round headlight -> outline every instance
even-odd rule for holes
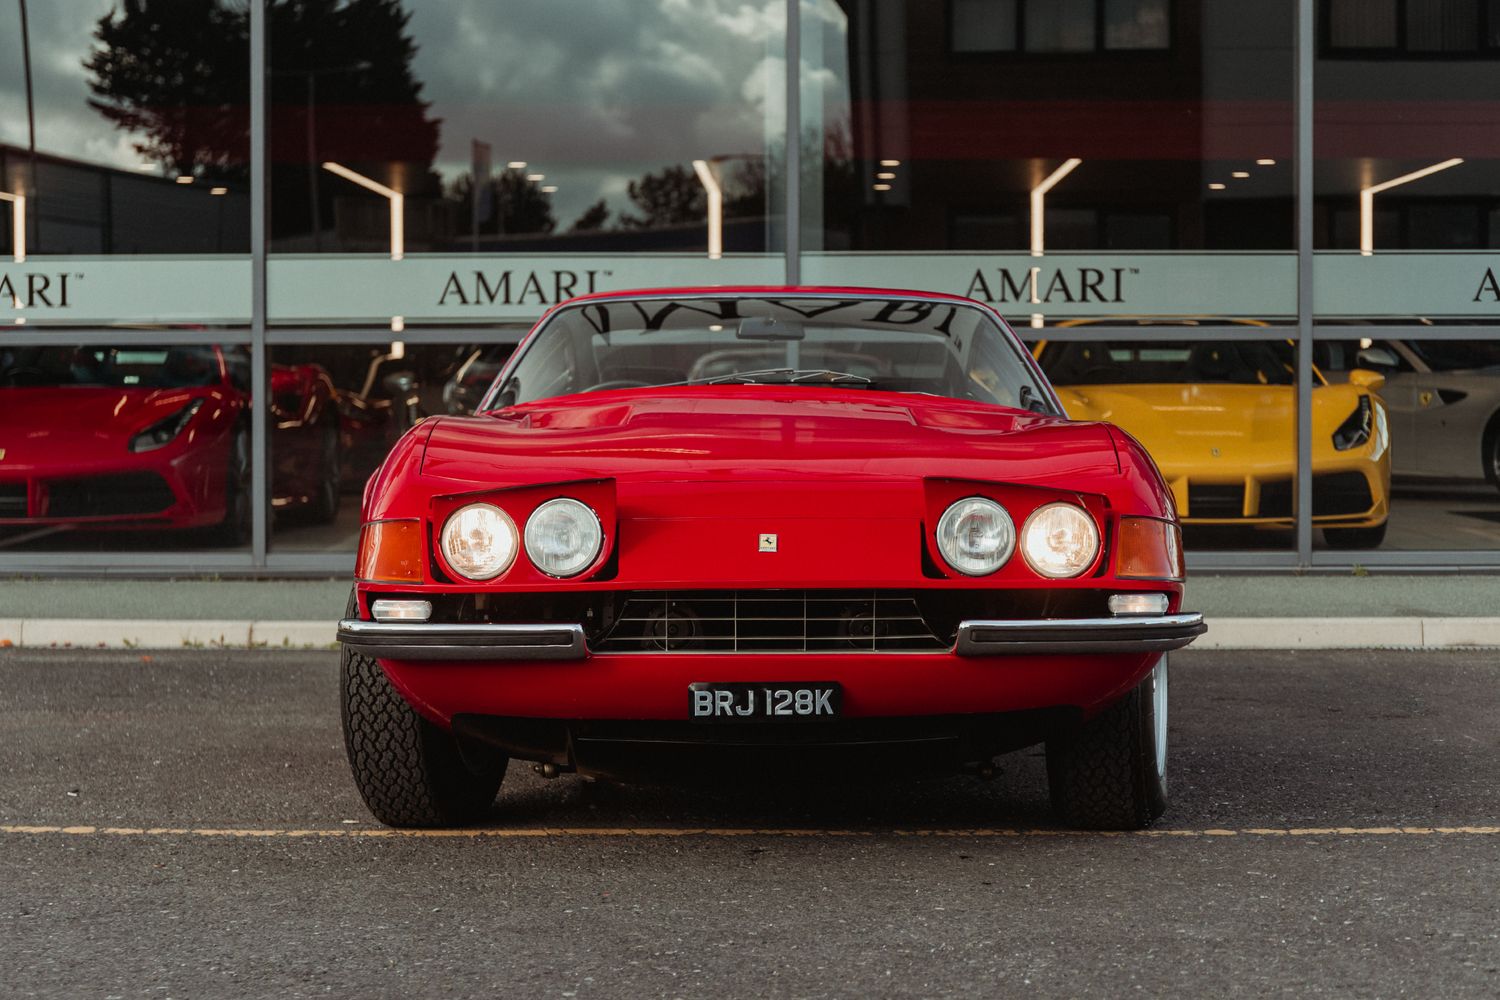
[[[489,580],[505,572],[514,562],[518,549],[517,531],[511,518],[499,508],[487,503],[476,503],[464,507],[450,515],[443,527],[440,544],[446,562],[455,572],[470,580]]]
[[[588,568],[598,556],[603,542],[602,528],[596,513],[586,505],[571,498],[559,498],[547,502],[538,507],[528,519],[525,530],[525,544],[528,555],[535,566],[544,573],[557,577],[575,576]]]
[[[995,572],[1011,557],[1015,546],[1015,531],[1012,519],[1000,504],[982,497],[971,497],[956,501],[944,512],[937,526],[936,539],[939,550],[946,562],[955,570],[968,576],[981,576]]]
[[[1040,507],[1029,516],[1023,529],[1021,547],[1026,562],[1038,574],[1051,578],[1067,578],[1079,575],[1093,563],[1099,548],[1099,534],[1092,517],[1080,507],[1067,503],[1052,503]]]

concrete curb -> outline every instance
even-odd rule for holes
[[[0,619],[0,647],[33,648],[173,649],[184,648],[332,648],[335,643],[335,623],[328,620],[174,620],[34,618],[30,619]],[[1305,617],[1297,618],[1213,618],[1208,632],[1191,647],[1198,650],[1310,649],[1458,649],[1500,646],[1500,617]]]

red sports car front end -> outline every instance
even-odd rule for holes
[[[482,813],[496,767],[513,757],[561,770],[627,775],[647,768],[719,766],[730,754],[755,761],[882,746],[931,762],[983,764],[999,753],[1044,740],[1055,759],[1054,797],[1068,820],[1089,825],[1142,825],[1165,804],[1165,654],[1202,633],[1201,616],[1182,612],[1182,556],[1170,497],[1146,454],[1129,437],[1106,425],[1067,422],[1042,378],[996,318],[963,299],[825,290],[744,291],[605,297],[576,306],[577,328],[542,323],[495,386],[491,408],[477,417],[428,419],[400,443],[367,491],[356,594],[339,636],[345,647],[345,722],[356,778],[376,814],[393,823],[454,822]],[[1110,727],[1156,780],[1141,789],[1109,789],[1104,801],[1085,786],[1089,731]],[[409,711],[424,798],[391,797],[393,759],[379,747],[393,709]],[[567,393],[529,390],[557,373],[526,365],[527,350],[547,352],[546,330],[574,338]],[[703,314],[652,325],[663,299]],[[594,370],[579,352],[595,344]]]

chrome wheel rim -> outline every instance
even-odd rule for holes
[[[1168,658],[1164,653],[1152,673],[1153,725],[1153,733],[1155,748],[1155,764],[1158,777],[1164,777],[1166,769],[1168,711]]]

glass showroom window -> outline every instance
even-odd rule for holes
[[[143,560],[247,558],[253,515],[251,306],[248,11],[239,3],[119,4],[106,0],[0,3],[0,330],[0,557],[20,566],[109,561],[117,554]]]
[[[1296,282],[1293,182],[1293,6],[1248,5],[1224,0],[1190,4],[1073,0],[1063,3],[954,0],[934,23],[934,7],[909,0],[854,6],[825,1],[803,5],[802,31],[803,89],[802,273],[806,281],[934,288],[990,301],[1033,340],[1094,338],[1130,346],[1206,328],[1206,338],[1271,330],[1282,349],[1295,334]],[[1199,547],[1290,547],[1290,532],[1206,531],[1191,540]],[[1201,373],[1185,361],[1161,385],[1192,395]],[[1223,395],[1233,424],[1253,420],[1252,392]],[[1249,498],[1252,469],[1244,466],[1223,473]],[[1295,415],[1295,384],[1276,394],[1288,422]],[[1290,422],[1272,435],[1284,453],[1295,446]],[[1169,411],[1161,398],[1148,405],[1166,422]]]
[[[272,428],[269,443],[273,509],[272,542],[277,552],[323,552],[340,558],[353,554],[358,540],[362,488],[398,438],[427,415],[472,414],[525,329],[484,330],[484,340],[441,344],[389,341],[378,344],[285,344],[271,348]]]
[[[1476,94],[1500,93],[1500,62],[1487,47],[1493,4],[1407,0],[1401,3],[1333,3],[1323,4],[1325,47],[1315,71],[1315,228],[1319,371],[1331,381],[1370,384],[1382,399],[1391,451],[1392,492],[1388,532],[1362,547],[1381,550],[1500,549],[1500,496],[1495,486],[1500,459],[1500,383],[1493,318],[1500,310],[1493,251],[1500,243],[1500,119],[1491,102],[1473,100]],[[1314,519],[1333,511],[1336,499],[1314,492]],[[1365,415],[1350,411],[1351,426],[1366,423]]]
[[[690,5],[661,0],[576,10],[547,4],[476,5],[447,0],[337,5],[274,4],[270,10],[270,318],[281,324],[466,324],[533,319],[549,306],[572,295],[643,285],[777,281],[784,276],[782,225],[785,145],[782,5],[749,7],[726,0]]]

